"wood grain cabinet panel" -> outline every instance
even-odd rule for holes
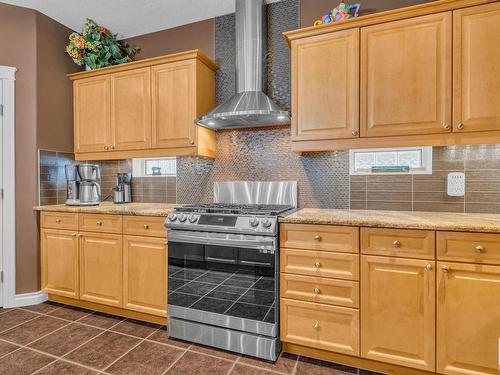
[[[491,264],[500,264],[500,234],[473,233],[463,232],[437,232],[437,252],[438,260]]]
[[[159,316],[166,316],[167,286],[167,257],[166,240],[163,238],[155,238],[131,236],[124,236],[123,255],[123,286],[124,298],[123,307],[128,309]]]
[[[495,3],[467,8],[454,11],[454,17],[453,22],[454,26],[453,85],[454,89],[453,102],[454,113],[453,130],[460,132],[500,130],[500,82],[498,78],[500,74],[500,29],[500,3]]]
[[[41,229],[41,286],[42,290],[48,293],[66,297],[75,298],[79,298],[79,256],[78,237],[76,232],[71,231],[48,229]]]
[[[361,260],[361,357],[429,371],[435,371],[435,263],[431,261],[370,256],[362,255]]]
[[[111,149],[119,151],[150,148],[151,144],[151,72],[149,67],[138,69],[111,74],[111,128],[112,140]]]
[[[281,224],[280,237],[280,247],[303,249],[320,250],[340,252],[348,252],[355,253],[359,252],[359,228],[355,227],[325,225],[303,224]]]
[[[299,40],[292,42],[292,140],[309,140],[343,138],[354,138],[359,136],[359,29],[352,29]]]
[[[161,237],[165,238],[167,235],[167,231],[164,225],[165,221],[165,217],[132,216],[123,216],[123,234],[134,235],[152,237]]]
[[[80,299],[83,300],[118,307],[122,307],[123,303],[123,263],[122,236],[116,234],[94,233],[85,232],[80,234]]]
[[[438,267],[437,298],[437,372],[444,374],[490,375],[499,373],[499,356],[500,318],[499,302],[500,298],[500,267],[470,264],[439,262]]]
[[[101,214],[79,214],[79,230],[82,231],[98,232],[111,233],[122,233],[122,220],[123,220],[121,215]]]
[[[281,315],[280,319],[281,327],[281,341],[288,343],[292,343],[329,351],[352,355],[359,355],[359,311],[354,309],[286,299],[281,298]]]
[[[78,230],[78,213],[53,212],[41,212],[40,217],[40,226],[43,228],[61,229],[68,230]]]
[[[313,302],[342,306],[346,307],[359,308],[359,283],[356,281],[331,279],[288,274],[282,273],[280,277],[280,295],[285,298]]]
[[[192,146],[196,145],[197,137],[196,127],[194,120],[197,114],[196,109],[196,61],[180,61],[180,62],[165,64],[152,67],[153,106],[152,143],[152,148],[167,148]]]
[[[280,248],[280,266],[281,272],[301,275],[333,278],[347,280],[359,280],[359,255],[355,254],[339,253],[319,251],[301,250]]]
[[[452,24],[452,16],[451,11],[369,26],[361,28],[361,92],[360,127],[362,137],[385,136],[416,135],[450,132],[451,127],[451,114]]]
[[[395,229],[375,228],[361,228],[361,251],[363,254],[380,255],[426,259],[434,260],[435,256],[435,231]]]
[[[74,141],[76,153],[89,152],[103,152],[112,144],[110,120],[111,122],[110,95],[110,77],[106,75],[82,79],[73,82],[74,122]]]

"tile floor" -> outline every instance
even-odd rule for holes
[[[39,305],[10,309],[0,309],[0,374],[11,375],[37,374],[42,375],[138,374],[145,375],[165,374],[256,375],[286,374],[293,375],[328,375],[375,374],[369,372],[327,363],[295,355],[283,354],[275,364],[231,353],[168,338],[166,327],[127,319],[48,302]]]

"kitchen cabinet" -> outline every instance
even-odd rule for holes
[[[99,152],[104,151],[112,143],[111,134],[111,128],[110,77],[106,75],[87,78],[83,78],[73,82],[74,128],[74,142],[76,154],[82,153]]]
[[[80,240],[80,299],[83,300],[113,306],[121,307],[123,299],[123,271],[122,236],[114,234],[95,233],[85,232],[79,234]]]
[[[73,298],[79,298],[79,277],[78,240],[77,233],[73,231],[54,229],[41,229],[41,288],[48,293]]]
[[[124,236],[123,249],[123,282],[124,308],[154,315],[166,316],[167,282],[167,255],[166,240],[163,238],[158,238],[131,236]]]
[[[500,83],[498,79],[500,75],[500,28],[500,3],[494,3],[456,10],[453,15],[454,33],[454,52],[453,61],[454,65],[453,84],[454,91],[453,100],[454,115],[453,128],[454,132],[466,132],[496,130],[500,130]]]
[[[471,264],[466,264],[447,262],[438,262],[437,296],[437,369],[439,373],[448,374],[469,374],[482,375],[499,373],[499,365],[498,354],[500,331],[500,316],[498,305],[500,298],[500,267]]]
[[[359,28],[348,30],[302,39],[293,43],[292,50],[292,140],[312,140],[334,138],[354,138],[359,136]]]
[[[452,46],[452,12],[446,12],[365,27],[361,29],[361,117],[361,136],[387,136],[449,132],[451,128],[451,76],[452,62],[451,58]]]
[[[422,260],[372,256],[362,255],[361,263],[361,356],[366,358],[429,371],[434,371],[435,367],[435,262]]]
[[[215,157],[215,135],[214,131],[195,125],[193,120],[215,107],[215,75],[216,65],[198,50],[194,50],[108,67],[87,72],[74,73],[67,76],[73,81],[74,101],[75,160],[110,160],[143,157],[178,156],[196,156]]]
[[[117,73],[111,74],[111,128],[112,142],[108,147],[112,150],[123,151],[123,150],[146,149],[151,146],[151,69],[147,67],[145,68],[135,69]]]

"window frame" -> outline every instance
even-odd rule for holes
[[[415,147],[401,147],[381,148],[349,149],[349,173],[351,176],[362,175],[411,175],[432,174],[432,146],[419,146]],[[422,168],[412,168],[407,172],[394,172],[374,173],[370,170],[366,169],[362,170],[355,170],[355,155],[358,153],[366,153],[371,152],[375,153],[388,152],[398,152],[411,151],[413,150],[420,150],[422,157]]]
[[[150,177],[154,178],[163,177],[177,177],[177,165],[175,174],[164,174],[158,175],[146,174],[146,162],[153,160],[174,160],[176,163],[176,157],[153,157],[149,158],[132,158],[132,177],[135,178]]]

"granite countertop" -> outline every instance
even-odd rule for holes
[[[151,216],[165,217],[179,205],[172,204],[152,203],[139,203],[117,204],[110,202],[103,202],[97,206],[69,206],[61,204],[62,205],[47,205],[34,207],[35,211],[56,212],[89,213],[124,215]]]
[[[460,231],[481,232],[500,233],[500,214],[451,213],[431,212],[424,212],[361,210],[304,208],[285,217],[280,218],[280,222],[286,223],[319,224],[347,225],[356,226],[411,229]]]

